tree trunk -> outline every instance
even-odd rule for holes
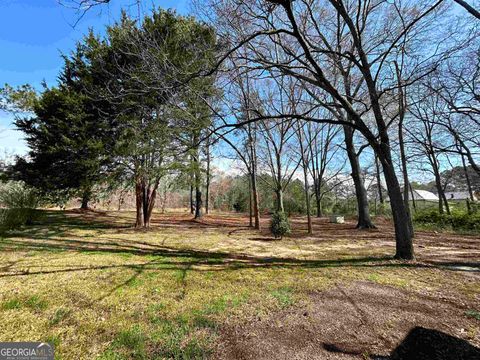
[[[463,153],[461,156],[463,169],[465,176],[467,187],[468,193],[471,201],[475,201],[474,196],[473,189],[472,189],[470,177],[468,173],[468,169],[466,165],[466,163]]]
[[[143,193],[142,182],[140,177],[137,177],[136,180],[135,184],[136,206],[136,222],[135,226],[136,228],[143,227],[144,225],[143,210]]]
[[[387,145],[383,147],[378,147],[377,152],[382,165],[389,195],[395,231],[396,243],[396,251],[395,258],[399,259],[410,260],[414,259],[413,240],[413,235],[410,230],[414,227],[408,225],[411,220],[410,216],[405,206],[402,194],[391,158],[389,146]]]
[[[161,213],[164,214],[165,212],[167,196],[167,187],[166,187],[162,195],[163,196],[162,200],[161,209]]]
[[[260,229],[260,219],[259,202],[257,182],[257,166],[256,143],[255,134],[252,134],[251,126],[249,123],[248,128],[249,143],[250,159],[251,177],[251,181],[253,200],[253,210],[255,222],[254,225],[255,229]]]
[[[88,208],[88,204],[90,200],[91,196],[91,190],[89,189],[84,190],[84,191],[82,195],[81,207],[79,207],[83,210],[87,210]]]
[[[202,208],[203,204],[202,199],[202,193],[201,189],[202,181],[200,171],[200,161],[198,152],[197,148],[193,157],[194,165],[195,188],[195,219],[200,219],[203,215]],[[197,141],[199,140],[195,139],[197,143]]]
[[[145,227],[149,227],[148,210],[148,206],[150,195],[150,186],[147,187],[145,179],[142,183],[143,197],[143,213],[144,221],[143,226]]]
[[[202,207],[202,193],[199,186],[197,186],[195,190],[195,205],[196,203],[195,210],[195,219],[201,218],[203,216]]]
[[[321,196],[320,192],[321,192],[320,184],[316,184],[318,185],[315,185],[315,191],[316,209],[316,216],[319,218],[323,216],[323,213],[321,203]]]
[[[249,227],[253,227],[253,210],[252,191],[251,180],[251,176],[249,173],[248,179],[249,191],[248,189],[249,199]]]
[[[253,170],[251,176],[252,189],[253,203],[254,224],[254,229],[260,229],[260,221],[259,202],[257,185],[256,176],[256,172],[257,171]]]
[[[309,183],[308,180],[308,159],[306,156],[306,152],[304,148],[302,133],[302,128],[299,126],[297,130],[301,154],[301,158],[304,178],[304,187],[305,197],[307,216],[307,226],[308,234],[312,234],[313,230],[312,229],[312,225],[310,205]]]
[[[158,185],[157,184],[151,192],[147,202],[147,214],[145,218],[145,222],[144,226],[148,228],[150,227],[152,213],[155,205],[157,190]]]
[[[358,222],[356,228],[360,229],[375,228],[375,226],[371,220],[369,212],[369,207],[367,193],[362,178],[361,178],[359,161],[356,152],[353,141],[353,129],[350,127],[344,126],[345,139],[347,152],[351,167],[352,172],[351,175],[354,183],[358,210]]]
[[[440,172],[437,161],[434,154],[432,154],[431,156],[430,154],[431,163],[434,174],[435,180],[435,184],[436,186],[439,199],[439,204],[438,202],[439,210],[439,214],[443,214],[446,209],[448,215],[449,213],[450,215],[450,211],[448,203],[441,182]]]
[[[210,178],[210,147],[209,140],[207,140],[206,153],[206,175],[205,204],[205,212],[208,216],[209,212],[209,198]]]
[[[403,197],[404,205],[408,214],[408,215],[411,220],[411,216],[409,200],[409,184],[407,162],[404,139],[403,132],[403,124],[405,115],[406,103],[405,96],[403,91],[403,87],[399,83],[399,112],[400,118],[398,128],[399,143],[402,168],[403,180],[404,183],[403,188]],[[414,236],[413,222],[409,220],[408,224],[411,235]],[[396,63],[397,69],[397,74],[401,74],[398,69],[398,65]]]
[[[190,185],[190,212],[193,216],[195,208],[195,207],[193,195],[194,189],[193,183],[191,184]],[[193,179],[192,180],[193,182]]]
[[[277,212],[284,212],[283,195],[283,189],[281,188],[277,188],[276,191],[277,204],[276,208]]]
[[[304,178],[304,188],[306,200],[307,221],[307,224],[308,234],[312,234],[313,232],[311,215],[310,202],[309,186],[308,179],[307,166],[305,162],[304,162],[303,166]]]
[[[378,157],[375,155],[376,174],[377,182],[377,188],[379,197],[379,201],[382,206],[384,203],[383,193],[381,179],[380,169],[378,161]]]
[[[409,187],[411,195],[413,207],[414,211],[416,211],[416,201],[414,196],[413,189],[411,183],[409,183]]]

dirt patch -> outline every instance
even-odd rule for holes
[[[308,301],[300,306],[294,306],[278,313],[265,320],[254,320],[246,324],[229,325],[223,328],[218,348],[213,358],[218,359],[421,359],[480,359],[480,321],[465,317],[465,312],[472,304],[462,305],[446,302],[424,295],[367,282],[356,282],[347,287],[338,285],[332,290],[310,294]]]

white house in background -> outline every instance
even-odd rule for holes
[[[464,200],[469,200],[470,198],[469,193],[466,191],[459,191],[455,192],[445,192],[446,199],[449,201],[454,201],[459,200],[457,201]],[[475,193],[474,195],[474,199],[477,200],[479,200],[478,195],[477,197]]]
[[[439,200],[438,196],[435,194],[429,191],[423,190],[419,190],[413,189],[413,191],[409,192],[409,199],[412,200],[412,194],[413,196],[413,200],[417,201],[432,202],[438,202]],[[387,196],[386,201],[389,201],[389,198]]]
[[[412,196],[413,193],[413,199],[416,201],[427,201],[438,202],[439,200],[438,196],[430,191],[413,189],[412,193],[410,195]]]

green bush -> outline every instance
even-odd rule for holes
[[[474,213],[470,214],[463,210],[453,210],[449,216],[447,213],[441,214],[435,209],[425,209],[414,214],[414,222],[417,223],[427,225],[433,225],[442,228],[450,228],[456,230],[465,230],[480,231],[480,213]]]
[[[283,212],[274,212],[271,218],[270,229],[275,238],[281,238],[285,235],[290,233],[290,226],[287,215]]]
[[[357,202],[355,198],[350,198],[348,199],[338,199],[332,207],[331,212],[333,214],[338,214],[346,216],[352,216],[357,214]]]
[[[28,187],[22,182],[9,182],[0,185],[0,230],[8,230],[17,228],[21,226],[30,224],[37,218],[38,214],[36,208],[39,204],[39,197],[35,189]]]
[[[480,202],[478,201],[473,201],[475,202],[470,202],[470,211],[473,213],[480,213]]]
[[[306,205],[304,199],[299,199],[301,200],[291,197],[285,197],[283,203],[284,205],[285,213],[289,214],[304,215],[307,213],[306,209]]]

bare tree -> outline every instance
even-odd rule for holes
[[[320,104],[335,114],[335,124],[350,126],[359,131],[376,153],[382,165],[391,205],[396,237],[396,258],[413,259],[413,251],[411,226],[404,226],[412,221],[405,206],[392,157],[389,130],[391,123],[383,106],[383,98],[392,93],[399,85],[391,77],[391,65],[395,57],[393,53],[396,46],[406,39],[417,40],[410,36],[411,31],[437,19],[435,15],[444,10],[443,1],[402,2],[398,1],[386,2],[327,1],[293,2],[289,0],[259,1],[243,1],[212,3],[209,9],[215,10],[215,20],[229,32],[225,34],[232,45],[232,49],[247,48],[246,57],[256,66],[296,78],[308,87],[320,89],[328,95]],[[354,75],[359,77],[361,90],[354,99],[343,92],[343,83],[338,83],[335,64],[330,61],[332,52],[352,62],[355,70]],[[430,71],[429,66],[442,50],[437,46],[440,34],[434,43],[425,44],[423,54],[417,54],[421,59],[415,69],[402,77],[404,87],[416,81]],[[335,42],[338,25],[349,29],[341,39],[344,46],[339,50]],[[307,112],[302,118],[308,121],[329,122],[329,119],[315,119]],[[346,115],[341,121],[337,115],[340,110]],[[447,41],[439,43],[446,47]],[[284,114],[287,119],[291,114]],[[283,56],[277,57],[279,51]]]
[[[445,209],[449,215],[450,212],[449,205],[445,195],[445,186],[442,182],[441,175],[441,162],[440,157],[442,154],[438,149],[438,144],[442,142],[442,134],[439,130],[440,126],[436,125],[436,117],[443,112],[442,109],[443,103],[436,97],[423,97],[422,102],[418,102],[411,106],[410,112],[420,123],[416,126],[409,126],[408,133],[414,142],[417,156],[422,163],[426,157],[430,166],[430,170],[434,177],[439,200],[439,212],[443,213]]]

